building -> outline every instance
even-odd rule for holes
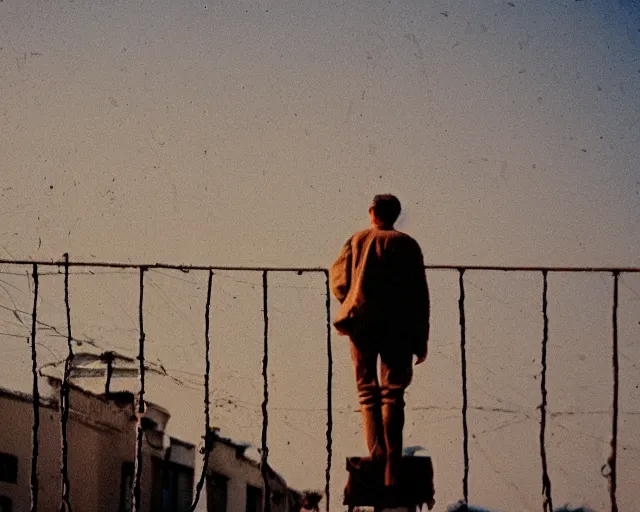
[[[134,395],[130,393],[111,393],[109,398],[89,392],[75,385],[70,385],[70,407],[67,429],[68,451],[68,471],[70,483],[70,500],[74,511],[123,512],[131,510],[131,490],[133,485],[137,422],[134,407]],[[144,420],[145,433],[142,454],[141,511],[165,512],[186,509],[191,501],[194,477],[195,446],[167,436],[164,431],[170,416],[167,410],[148,402]],[[30,510],[30,486],[32,455],[33,399],[30,395],[0,389],[0,411],[3,425],[0,431],[0,512],[26,512]],[[37,467],[38,479],[38,511],[56,512],[60,509],[61,495],[61,427],[58,399],[61,380],[49,377],[50,393],[40,400]]]
[[[207,478],[207,512],[262,512],[265,486],[259,460],[251,457],[247,454],[248,445],[238,444],[229,439],[219,436],[218,432],[214,431],[213,445],[208,459]],[[267,480],[270,488],[271,512],[295,512],[299,509],[300,494],[287,486],[286,481],[271,468],[267,466]]]
[[[70,407],[67,432],[68,446],[68,466],[71,502],[74,512],[126,512],[131,511],[137,424],[135,395],[128,390],[138,379],[138,368],[134,359],[110,352],[99,354],[76,353],[70,379]],[[182,512],[187,510],[193,499],[195,484],[201,475],[194,476],[196,446],[170,436],[165,431],[171,414],[161,406],[145,401],[146,409],[142,421],[144,432],[142,456],[141,512]],[[197,510],[221,512],[262,512],[264,485],[259,455],[253,454],[250,447],[220,436],[218,430],[212,430],[212,449],[209,455],[206,481]],[[26,512],[30,510],[30,489],[34,403],[31,395],[0,389],[0,412],[2,419],[0,434],[0,512]],[[61,500],[61,428],[59,404],[61,380],[58,365],[51,365],[41,384],[40,413],[38,452],[38,510],[44,512],[59,512]],[[297,512],[300,494],[288,487],[284,479],[271,468],[267,467],[272,512]]]
[[[248,445],[235,442],[228,438],[221,436],[217,429],[212,429],[212,450],[209,455],[205,486],[201,494],[198,511],[203,510],[221,512],[262,512],[264,485],[260,464],[260,455]],[[128,389],[139,382],[139,363],[133,358],[113,352],[107,352],[100,354],[81,353],[75,355],[72,381],[87,389],[106,395],[113,395],[113,389]],[[270,490],[271,512],[297,512],[299,508],[300,494],[288,487],[286,481],[269,466],[267,472]],[[163,369],[147,363],[146,371],[162,375],[166,375]],[[186,510],[187,507],[178,507],[178,511]]]

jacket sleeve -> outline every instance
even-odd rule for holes
[[[412,295],[416,325],[416,332],[417,336],[416,341],[415,352],[417,356],[424,356],[427,352],[428,343],[430,331],[430,297],[427,279],[424,267],[424,260],[422,252],[418,245],[416,244],[411,267],[413,288]]]
[[[340,303],[344,302],[350,288],[352,258],[351,237],[343,246],[337,258],[332,265],[329,271],[330,288],[333,294]]]

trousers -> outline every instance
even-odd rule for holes
[[[405,403],[404,398],[405,391],[411,382],[413,375],[413,355],[411,350],[388,339],[370,339],[364,340],[351,338],[350,349],[354,370],[362,420],[364,437],[371,458],[385,460],[385,486],[392,486],[396,484],[397,475],[402,456],[403,442],[403,431],[405,419],[404,410]],[[380,358],[380,376],[378,379],[377,364]]]

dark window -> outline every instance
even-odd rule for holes
[[[263,500],[262,491],[260,488],[249,485],[247,485],[246,494],[246,512],[262,512]]]
[[[156,458],[152,458],[152,510],[155,512],[173,512],[187,509],[191,503],[193,487],[193,469],[174,463]]]
[[[178,465],[173,465],[172,471],[174,475],[176,493],[175,502],[177,506],[174,510],[181,511],[186,511],[191,504],[193,493],[193,482],[194,474],[193,469]]]
[[[12,500],[7,497],[3,496],[0,496],[0,512],[12,512],[13,508],[12,505]]]
[[[0,453],[0,481],[11,483],[17,483],[18,458],[14,456],[6,453]]]
[[[228,481],[227,477],[218,473],[213,472],[208,475],[207,482],[207,512],[227,512],[227,503],[228,493],[227,489]]]
[[[120,508],[120,512],[130,512],[133,510],[132,495],[134,471],[134,463],[130,462],[123,462],[121,469],[121,487]]]

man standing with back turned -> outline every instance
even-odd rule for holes
[[[330,270],[330,287],[341,306],[333,324],[339,333],[349,337],[365,437],[370,456],[374,459],[385,460],[385,486],[391,490],[395,487],[402,453],[404,418],[404,394],[413,377],[413,355],[417,356],[416,365],[424,362],[427,356],[430,306],[422,252],[417,242],[409,236],[393,228],[401,210],[400,202],[393,194],[375,195],[369,212],[372,227],[354,234],[345,244]],[[377,358],[380,357],[380,380],[377,374]]]

